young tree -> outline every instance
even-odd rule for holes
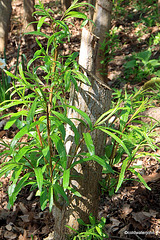
[[[72,88],[70,99],[70,105],[74,106],[88,114],[93,124],[94,124],[100,115],[107,111],[110,107],[111,91],[108,90],[106,73],[101,75],[99,72],[102,68],[101,63],[102,58],[100,48],[101,43],[104,41],[106,32],[110,29],[111,19],[112,1],[101,0],[97,0],[95,12],[93,18],[95,25],[90,31],[84,28],[82,32],[80,55],[79,62],[83,71],[84,71],[90,80],[92,86],[89,86],[83,83],[79,83],[79,91],[75,92]],[[53,213],[55,218],[54,235],[54,239],[65,240],[65,232],[64,225],[66,224],[73,228],[78,229],[78,224],[77,219],[81,218],[84,222],[88,222],[88,217],[91,212],[97,218],[100,193],[99,184],[102,170],[101,166],[94,161],[90,161],[85,163],[76,165],[72,173],[71,174],[80,176],[74,178],[71,182],[71,186],[75,188],[81,194],[80,198],[70,194],[70,205],[68,206],[63,205],[61,210],[56,207],[54,208]],[[99,156],[104,156],[104,150],[106,137],[104,133],[95,130],[91,135],[95,148],[95,154]],[[67,154],[72,155],[76,148],[73,140],[74,132],[68,127],[66,131],[66,144]],[[72,109],[69,109],[67,117],[75,119],[73,121],[82,137],[84,130],[84,128],[77,118],[82,119],[81,115]],[[81,145],[77,152],[82,152],[86,151],[85,145]],[[67,162],[70,162],[69,157]]]

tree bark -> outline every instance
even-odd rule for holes
[[[78,85],[80,91],[76,92],[73,87],[70,93],[70,105],[75,106],[86,113],[90,118],[93,124],[94,124],[98,117],[110,108],[111,92],[107,89],[106,85],[100,83],[105,79],[95,76],[98,70],[99,64],[97,64],[97,58],[100,59],[97,54],[99,51],[99,42],[103,40],[101,35],[105,36],[101,31],[100,33],[98,26],[106,32],[108,29],[111,19],[104,17],[104,13],[100,15],[96,12],[97,19],[96,17],[94,17],[96,24],[98,24],[93,33],[84,28],[82,32],[81,44],[79,62],[83,69],[87,69],[85,73],[90,80],[92,86],[88,86],[80,81]],[[55,207],[53,211],[55,216],[54,239],[64,240],[66,239],[65,234],[67,232],[64,225],[68,225],[74,229],[78,229],[78,224],[77,219],[80,218],[86,223],[89,221],[88,217],[91,212],[96,218],[97,216],[99,203],[100,191],[99,181],[100,181],[102,173],[102,169],[100,165],[93,161],[89,161],[75,166],[73,170],[72,174],[78,176],[71,180],[71,186],[81,194],[80,198],[69,193],[70,205],[66,207],[64,205],[62,211],[61,211]],[[106,135],[102,132],[96,130],[90,133],[94,143],[96,155],[100,156],[104,155]],[[75,151],[74,134],[71,128],[67,125],[66,132],[66,146],[67,154],[73,155]],[[82,119],[81,115],[80,115],[71,108],[68,111],[68,117],[72,119],[82,137],[83,132],[85,132],[85,127],[75,118]],[[83,143],[78,150],[80,152],[86,152],[87,150],[85,145]],[[96,6],[100,9],[101,3],[104,1],[98,0]],[[111,5],[106,5],[110,8],[106,12],[110,17]],[[106,23],[101,20],[102,15],[106,21]],[[99,24],[103,22],[103,27]],[[68,162],[70,162],[70,158],[68,158]],[[107,2],[111,4],[111,1]],[[96,32],[98,36],[95,35]],[[100,10],[104,11],[104,9]]]
[[[71,0],[61,0],[61,5],[64,12],[71,6]]]
[[[35,10],[34,11],[35,0],[23,0],[24,10],[24,22],[23,24],[24,28],[28,31],[26,32],[33,31],[37,28],[36,27],[34,23],[28,26],[28,24],[35,21],[34,17],[32,15]]]
[[[96,4],[96,8],[95,13],[93,18],[93,22],[95,22],[95,27],[93,24],[92,27],[92,33],[99,37],[99,45],[101,45],[105,39],[107,31],[108,33],[111,27],[111,17],[112,5],[112,1],[110,0],[97,0]],[[107,84],[108,80],[107,75],[108,71],[108,67],[107,64],[101,64],[101,62],[104,58],[104,54],[100,48],[98,48],[97,56],[95,66],[96,72],[95,70],[95,75],[100,78],[103,82]]]
[[[10,20],[12,9],[11,4],[11,0],[1,0],[0,3],[0,52],[3,52],[7,45],[8,35],[8,33],[10,29]]]

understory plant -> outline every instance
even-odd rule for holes
[[[152,52],[151,48],[148,48],[148,50],[137,53],[133,53],[132,55],[124,65],[126,79],[130,79],[131,76],[132,82],[134,78],[134,81],[140,82],[145,79],[149,76],[152,75],[156,75],[157,77],[157,73],[159,76],[158,70],[160,66],[160,58],[158,59],[153,59],[151,58],[152,54]]]
[[[111,111],[111,115],[106,118],[111,117],[109,120],[108,127],[109,133],[107,134],[111,137],[106,148],[106,152],[105,157],[106,161],[111,168],[103,168],[103,172],[106,176],[101,183],[103,191],[108,191],[110,196],[117,192],[123,182],[127,180],[135,180],[133,179],[126,179],[125,176],[126,172],[130,172],[131,174],[136,176],[138,181],[144,184],[147,189],[151,190],[142,177],[139,170],[144,166],[135,164],[136,160],[141,159],[141,157],[148,156],[155,158],[160,161],[159,155],[156,155],[156,149],[160,149],[155,143],[155,137],[157,136],[156,129],[159,128],[159,121],[158,121],[150,116],[148,120],[150,119],[150,123],[143,121],[144,116],[146,119],[147,115],[142,113],[149,108],[154,107],[153,103],[155,98],[154,93],[145,91],[142,89],[138,90],[135,88],[132,93],[127,93],[126,89],[124,94],[121,90],[115,89],[113,96],[113,100],[112,104],[114,107]],[[120,171],[116,170],[115,166],[120,166]],[[115,101],[117,105],[115,106]]]
[[[75,237],[74,235],[73,240],[88,240],[99,239],[101,240],[108,239],[108,235],[109,234],[105,233],[105,228],[106,220],[103,216],[100,221],[97,221],[94,216],[93,217],[91,213],[89,216],[89,221],[91,222],[87,224],[82,221],[84,220],[79,219],[77,220],[80,225],[81,231],[77,231],[69,226],[66,227],[70,228],[73,232],[76,232]]]
[[[36,36],[36,41],[40,49],[34,53],[33,58],[28,62],[26,72],[20,62],[17,76],[4,69],[5,74],[13,79],[11,91],[11,99],[3,102],[0,107],[0,111],[4,114],[1,118],[10,117],[3,129],[8,130],[14,123],[19,130],[10,144],[1,139],[1,144],[4,148],[0,154],[3,158],[3,162],[0,172],[0,177],[12,173],[10,184],[8,188],[9,202],[8,207],[13,205],[19,193],[23,187],[30,185],[32,190],[37,189],[36,195],[40,197],[40,204],[43,211],[49,201],[49,209],[52,209],[53,204],[60,208],[58,201],[59,196],[62,196],[69,205],[66,193],[67,189],[77,194],[73,189],[69,188],[70,171],[73,166],[67,166],[67,157],[65,147],[65,125],[69,124],[75,132],[75,142],[77,146],[80,140],[79,133],[71,120],[67,118],[67,107],[74,107],[68,106],[66,96],[70,89],[71,83],[74,85],[76,90],[78,90],[77,81],[82,81],[90,85],[88,78],[83,75],[80,71],[76,59],[78,55],[76,52],[67,56],[63,56],[59,50],[60,45],[70,39],[70,35],[69,28],[67,24],[67,19],[73,17],[84,19],[83,25],[88,22],[87,16],[83,13],[74,10],[78,8],[89,4],[85,3],[77,3],[79,0],[75,0],[69,9],[65,13],[60,20],[54,20],[54,12],[50,9],[45,9],[43,4],[39,0],[39,5],[36,5],[37,10],[35,14],[41,17],[37,24],[37,31],[28,33]],[[45,34],[42,29],[42,24],[47,26],[52,30],[52,35]],[[38,35],[47,39],[47,45],[45,48],[37,38]],[[81,113],[89,124],[91,128],[90,120],[85,113]],[[8,110],[14,108],[15,106],[20,108],[20,111],[14,112]],[[23,142],[23,136],[27,137]]]
[[[0,88],[0,103],[2,103],[4,101],[9,99],[10,95],[10,90],[9,92],[10,86],[11,79],[9,75],[8,77],[2,70],[5,68],[6,68],[6,60],[4,59],[0,59],[0,65],[1,73]]]

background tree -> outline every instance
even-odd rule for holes
[[[11,0],[1,0],[0,3],[0,52],[3,52],[5,47],[7,46],[8,34],[8,33],[10,29],[10,19],[12,11],[11,2]],[[32,14],[34,11],[35,0],[23,0],[24,12],[24,26],[25,30],[26,28],[29,23],[34,21],[34,16],[33,18]],[[33,31],[35,28],[34,24],[31,24],[27,29],[27,31]]]
[[[64,12],[71,6],[71,0],[61,0],[61,5]]]
[[[85,27],[82,32],[80,55],[79,62],[82,68],[90,80],[91,86],[85,84],[80,82],[78,87],[80,91],[76,92],[72,89],[70,97],[70,105],[75,106],[89,115],[93,125],[100,115],[107,111],[110,107],[111,91],[109,91],[106,82],[107,68],[105,74],[101,75],[99,71],[102,67],[100,62],[102,58],[100,50],[100,47],[105,38],[105,32],[108,32],[111,25],[111,19],[112,1],[101,0],[97,0],[95,12],[93,18],[96,26],[88,30]],[[91,213],[97,218],[100,193],[100,188],[99,183],[102,173],[102,169],[100,165],[93,161],[90,161],[85,163],[77,165],[76,166],[71,174],[80,176],[71,181],[71,186],[78,190],[81,194],[81,198],[71,195],[69,196],[70,200],[70,205],[68,206],[63,205],[62,211],[55,206],[53,212],[55,218],[54,235],[54,239],[65,240],[65,234],[64,225],[66,224],[73,228],[78,229],[78,224],[77,219],[80,218],[87,223],[89,214]],[[99,156],[103,156],[105,151],[105,145],[106,135],[99,131],[95,131],[91,134],[95,148],[95,154]],[[75,146],[73,138],[74,134],[69,126],[66,132],[66,144],[67,154],[72,155],[75,150]],[[72,109],[68,110],[68,118],[82,119],[82,116]],[[82,136],[85,130],[78,120],[73,120],[73,121],[81,135]],[[83,152],[87,150],[84,144],[79,150],[79,152]],[[67,162],[70,162],[69,157]]]
[[[10,28],[10,19],[12,10],[11,5],[11,0],[1,0],[0,3],[0,51],[3,52],[5,47],[6,47],[8,37],[8,33]]]
[[[34,22],[35,19],[34,18],[32,15],[34,11],[35,0],[23,0],[24,12],[24,21],[23,25],[26,30],[26,27],[28,32],[29,31],[33,31],[35,30],[35,26],[34,24],[30,24],[29,27],[28,25],[29,23]],[[27,27],[28,26],[28,29]]]

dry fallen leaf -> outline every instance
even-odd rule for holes
[[[5,231],[4,236],[4,238],[11,240],[13,239],[17,239],[17,234],[13,233],[14,232]]]
[[[146,221],[152,217],[152,214],[148,212],[136,212],[138,213],[133,212],[132,215],[133,219],[137,222],[141,223],[143,225]]]
[[[123,208],[122,209],[121,217],[124,219],[126,218],[126,216],[130,214],[133,210],[132,207],[131,209],[129,204],[124,204]]]
[[[27,231],[25,229],[23,235],[21,234],[18,239],[19,240],[27,240]]]

